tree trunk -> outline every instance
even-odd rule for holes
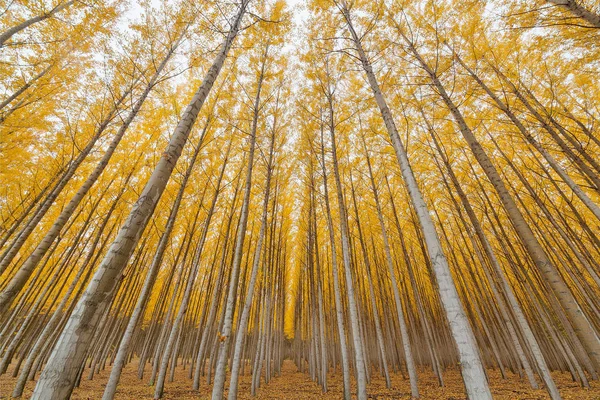
[[[215,189],[214,195],[202,229],[202,233],[197,245],[191,267],[191,271],[186,284],[182,300],[176,317],[167,340],[165,349],[163,351],[162,359],[155,389],[154,399],[159,399],[163,396],[164,382],[170,356],[173,351],[173,347],[185,315],[187,311],[190,297],[200,265],[200,261],[205,242],[208,234],[212,218],[221,189],[221,184],[228,161],[232,141],[230,140],[226,155],[222,165]],[[199,144],[196,151],[200,150],[200,144]]]
[[[267,164],[267,171],[260,230],[257,243],[254,251],[254,255],[250,277],[250,281],[246,290],[246,295],[244,304],[239,321],[238,320],[230,381],[228,395],[228,400],[234,400],[237,398],[240,367],[243,341],[246,335],[248,320],[258,274],[258,270],[261,259],[261,253],[265,235],[266,227],[268,220],[268,211],[271,186],[271,181],[273,166],[273,156],[276,137],[275,137],[277,126],[277,115],[274,119],[270,141],[270,146]],[[265,50],[265,60],[267,56],[267,50]]]
[[[402,34],[411,52],[430,77],[440,96],[450,111],[464,138],[478,162],[494,187],[518,235],[546,281],[551,287],[574,326],[575,332],[596,364],[596,368],[600,368],[600,341],[593,327],[588,320],[568,287],[562,279],[558,270],[552,263],[533,233],[517,206],[495,167],[467,124],[458,108],[451,99],[436,74],[419,54],[413,44]]]
[[[345,202],[339,169],[335,133],[335,124],[332,94],[328,85],[327,100],[329,104],[329,128],[330,132],[332,154],[334,178],[336,185],[336,190],[340,222],[340,230],[342,242],[342,256],[343,262],[349,313],[350,315],[350,324],[354,350],[354,357],[357,380],[357,396],[358,400],[367,400],[367,391],[366,387],[367,381],[363,346],[361,340],[358,311],[352,273],[352,261],[351,261],[348,220]]]
[[[400,329],[405,359],[410,381],[412,398],[419,398],[417,375],[412,353],[408,332],[405,319],[395,270],[391,254],[390,246],[387,231],[385,225],[378,192],[373,174],[371,162],[368,150],[363,136],[363,147],[366,157],[371,187],[375,202],[379,222],[385,250],[386,260],[391,281]]]
[[[14,35],[22,31],[30,26],[34,24],[42,21],[49,18],[74,4],[76,0],[69,0],[58,5],[48,12],[31,18],[16,25],[7,30],[0,35],[0,48],[2,48],[9,39]]]
[[[181,41],[181,36],[171,47],[147,85],[145,89],[135,103],[129,114],[112,140],[102,158],[69,202],[62,210],[60,214],[39,244],[19,269],[3,292],[14,293],[13,296],[21,290],[35,269],[65,225],[72,216],[77,207],[98,179],[108,164],[117,147],[128,128],[138,113],[151,90],[155,85],[161,73],[175,50]]]
[[[111,373],[103,394],[102,400],[112,400],[115,394],[122,370],[125,364],[133,334],[143,313],[149,297],[154,285],[160,267],[162,263],[164,252],[169,242],[171,233],[174,227],[179,209],[187,183],[191,174],[197,157],[210,122],[210,116],[206,123],[195,151],[189,164],[170,212],[165,229],[161,236],[151,264],[146,275],[146,277],[134,309],[130,317],[125,331],[121,339],[116,357],[111,369]]]
[[[243,0],[224,42],[205,78],[176,128],[167,148],[124,224],[85,292],[73,312],[58,341],[34,391],[32,399],[39,400],[69,397],[76,382],[77,374],[90,343],[92,330],[97,325],[100,314],[107,306],[106,302],[115,284],[115,280],[121,273],[126,265],[164,190],[200,110],[220,72],[234,39],[237,34],[249,0]]]
[[[325,157],[323,131],[323,126],[321,123],[321,165],[322,169],[325,205],[331,250],[331,258],[334,290],[334,296],[336,312],[336,319],[340,343],[344,393],[344,400],[351,400],[350,374],[349,359],[344,323],[343,304],[341,298],[341,292],[339,278],[339,274],[337,262],[337,254],[334,229],[333,224],[330,207],[327,177],[327,172],[325,164]]]
[[[600,207],[592,201],[573,179],[570,178],[564,170],[548,151],[546,151],[538,141],[527,131],[525,127],[508,107],[463,61],[457,54],[453,52],[455,58],[459,63],[496,103],[499,109],[503,111],[515,125],[528,142],[541,154],[551,167],[563,180],[575,194],[592,212],[600,221]]]
[[[541,376],[552,399],[560,399],[560,395],[556,386],[550,374],[550,370],[542,353],[538,343],[526,318],[519,304],[500,264],[471,205],[468,200],[466,193],[463,191],[446,155],[441,146],[433,130],[430,126],[423,112],[423,118],[426,123],[435,146],[446,168],[446,170],[463,206],[488,259],[500,281],[505,295],[512,310],[516,320],[535,361]],[[523,363],[529,377],[531,373],[525,363]],[[535,380],[531,381],[532,387],[536,388]],[[512,323],[505,317],[507,325]],[[495,286],[494,282],[490,280],[490,285]],[[503,301],[499,297],[498,302]],[[478,255],[478,250],[475,249]]]
[[[252,178],[258,119],[260,110],[261,92],[266,70],[266,53],[263,59],[260,72],[258,79],[256,93],[253,106],[253,115],[249,140],[250,147],[242,207],[238,228],[230,281],[228,291],[225,311],[219,346],[219,356],[216,368],[212,393],[212,400],[221,400],[223,396],[227,359],[229,351],[229,345],[233,322],[235,303],[239,273],[243,255],[243,249],[247,226],[251,192]]]
[[[356,223],[362,252],[364,261],[369,289],[369,294],[375,327],[377,343],[378,345],[383,372],[386,382],[386,387],[391,389],[391,384],[386,353],[385,346],[377,304],[371,273],[371,266],[367,249],[364,239],[362,229],[359,218],[358,209],[353,182],[351,182],[352,188],[352,196],[355,214]],[[412,390],[412,382],[411,384],[411,392]],[[413,397],[415,396],[413,392]]]
[[[577,1],[575,0],[546,0],[549,2],[560,7],[565,9],[575,16],[580,18],[584,20],[592,26],[590,27],[600,28],[600,15],[586,8]]]
[[[62,175],[57,183],[52,189],[23,228],[1,256],[0,267],[0,271],[4,271],[11,263],[33,231],[73,176],[79,167],[91,151],[102,134],[116,115],[118,111],[118,107],[124,102],[127,96],[131,93],[132,87],[129,87],[115,102],[112,108],[107,115],[102,121],[86,145],[74,160],[70,164]],[[7,309],[11,306],[14,299],[25,283],[18,273],[3,290],[0,294],[0,309]],[[30,277],[30,273],[25,276]]]
[[[441,300],[447,316],[454,341],[458,349],[461,365],[462,376],[469,398],[483,400],[492,398],[473,332],[462,305],[445,256],[432,220],[411,168],[406,151],[401,141],[390,110],[384,98],[371,65],[363,48],[358,35],[354,29],[349,11],[344,7],[342,10],[367,77],[389,134],[411,199],[418,217],[438,286]]]

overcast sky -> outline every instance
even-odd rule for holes
[[[297,6],[304,8],[302,11],[294,14],[294,18],[297,22],[302,20],[308,16],[307,10],[303,6],[306,0],[285,0],[288,5],[290,9]],[[141,11],[141,7],[135,2],[132,2],[132,6],[130,10],[129,9],[129,14],[133,17],[138,16]],[[151,0],[152,5],[159,8],[162,3],[166,1],[172,1],[170,0]]]

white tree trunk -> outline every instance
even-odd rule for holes
[[[178,312],[172,327],[163,353],[155,389],[154,399],[160,399],[163,394],[165,378],[170,357],[180,328],[188,308],[189,301],[200,265],[200,261],[202,253],[209,231],[210,225],[221,189],[221,185],[227,164],[232,141],[230,140],[225,159],[222,165],[215,189],[215,191],[202,231],[201,237],[198,243],[192,263],[190,274],[188,278]],[[198,144],[197,151],[201,148],[201,144]]]
[[[230,281],[228,290],[220,341],[218,358],[215,373],[212,394],[212,400],[221,400],[223,396],[229,345],[233,322],[236,295],[239,273],[243,255],[243,249],[247,226],[251,191],[253,166],[256,143],[256,137],[262,86],[263,80],[265,75],[266,59],[263,59],[261,70],[258,78],[256,95],[254,100],[253,109],[253,116],[249,141],[250,146],[244,191],[244,195],[238,228]]]
[[[73,161],[69,164],[57,183],[36,210],[23,228],[7,248],[0,258],[0,271],[4,271],[11,263],[36,227],[73,176],[95,145],[97,141],[117,114],[120,106],[131,92],[132,88],[130,86],[115,102],[112,108],[100,124],[86,145]],[[17,273],[15,277],[5,286],[0,294],[0,310],[9,308],[31,273],[24,272],[23,274]]]
[[[338,164],[335,135],[335,125],[331,94],[330,92],[328,98],[330,105],[330,131],[333,160],[333,167],[338,204],[340,223],[340,228],[342,243],[342,252],[346,284],[346,288],[350,318],[350,324],[354,348],[354,356],[357,379],[357,398],[360,400],[367,400],[367,394],[366,386],[367,382],[366,369],[364,355],[364,349],[362,343],[359,322],[358,308],[356,302],[352,272],[351,252],[349,238],[348,220]]]
[[[76,0],[69,0],[65,2],[58,5],[48,12],[31,18],[7,30],[0,35],[0,48],[2,48],[6,42],[13,36],[34,24],[42,21],[49,18],[74,4]]]
[[[587,22],[593,27],[600,28],[600,15],[589,10],[574,0],[546,0],[549,2],[556,5],[561,7],[567,10],[577,17],[581,18]]]
[[[394,265],[391,253],[389,241],[385,225],[378,192],[374,178],[370,158],[366,144],[363,136],[363,145],[366,156],[372,192],[375,200],[377,214],[382,236],[388,269],[391,281],[400,329],[402,342],[411,388],[411,393],[413,398],[419,398],[417,375],[409,339],[408,331],[402,307],[402,303],[398,286],[398,282]]]
[[[237,34],[249,0],[245,0],[241,4],[223,44],[207,74],[173,133],[168,146],[125,222],[82,297],[75,308],[54,348],[33,393],[32,400],[68,398],[71,394],[91,340],[93,331],[98,323],[100,316],[107,306],[109,295],[127,263],[165,188],[200,110],[221,70],[233,41]]]
[[[228,395],[228,400],[233,400],[237,399],[239,376],[243,343],[246,335],[246,331],[256,283],[261,257],[262,250],[268,218],[268,209],[270,196],[273,158],[275,142],[276,122],[275,118],[272,129],[266,179],[260,230],[257,243],[255,249],[251,273],[244,304],[237,329]]]
[[[411,199],[419,220],[438,286],[441,300],[449,323],[454,341],[458,349],[463,379],[468,397],[472,399],[491,400],[492,398],[484,368],[482,364],[474,335],[462,305],[436,230],[411,168],[406,151],[401,141],[391,113],[379,86],[371,65],[362,46],[359,37],[354,29],[349,11],[343,6],[342,11],[351,34],[358,53],[389,135],[399,163],[401,171]]]
[[[102,158],[69,202],[62,210],[60,214],[39,244],[35,249],[28,257],[13,277],[11,281],[5,290],[7,294],[14,296],[19,292],[26,283],[36,267],[43,258],[52,244],[71,217],[80,203],[98,179],[108,164],[117,147],[128,128],[138,113],[148,95],[156,83],[162,71],[179,43],[178,40],[170,49],[165,57],[150,80],[142,93],[135,103],[132,109],[118,131],[113,138]]]
[[[496,168],[468,125],[457,107],[434,72],[420,55],[412,43],[401,33],[411,51],[421,66],[428,74],[437,91],[451,113],[462,135],[469,146],[473,155],[494,187],[521,241],[545,280],[552,289],[573,326],[575,333],[588,352],[595,365],[596,369],[600,368],[600,340],[594,328],[578,304],[576,299],[562,278],[557,268],[551,261],[526,221],[500,176]]]
[[[343,376],[344,400],[351,400],[350,374],[349,361],[344,322],[343,305],[341,299],[341,292],[339,280],[339,274],[337,262],[337,254],[334,230],[329,201],[327,174],[325,163],[325,157],[323,133],[321,128],[321,163],[323,179],[324,195],[328,229],[331,248],[333,281],[334,289],[334,296],[336,312],[336,321],[338,330],[338,334],[340,342],[341,360],[342,374]]]
[[[169,241],[171,233],[174,227],[177,216],[184,192],[203,141],[209,122],[207,121],[199,143],[187,169],[168,218],[167,223],[158,244],[151,264],[146,275],[142,288],[137,300],[136,304],[120,342],[117,354],[111,368],[111,373],[103,394],[102,400],[112,400],[116,391],[122,370],[125,364],[132,338],[139,321],[142,316],[163,259],[163,255]]]

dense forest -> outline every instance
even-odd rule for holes
[[[600,3],[591,0],[0,0],[0,398],[46,399],[207,398],[320,398],[599,399],[600,333]]]

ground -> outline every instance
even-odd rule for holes
[[[263,381],[255,399],[327,399],[336,400],[342,397],[341,374],[331,374],[328,378],[329,391],[323,395],[320,388],[307,374],[299,372],[291,361],[285,361],[282,376],[273,378],[266,386]],[[512,375],[503,381],[498,370],[488,370],[494,399],[509,400],[533,400],[550,399],[544,390],[532,390],[525,379],[521,379],[516,375]],[[431,372],[422,369],[419,374],[419,388],[422,399],[466,400],[458,370],[448,370],[444,375],[446,386],[440,389],[437,380]],[[134,362],[124,369],[120,385],[115,398],[124,400],[135,399],[153,399],[153,387],[147,385],[147,380],[137,380],[137,363]],[[200,392],[191,391],[191,382],[188,378],[188,371],[179,367],[176,372],[174,382],[166,384],[164,400],[206,399],[210,397],[211,388],[203,380]],[[399,374],[392,375],[392,389],[385,388],[385,380],[375,373],[368,387],[369,398],[378,400],[391,399],[410,399],[410,383]],[[553,376],[564,400],[600,400],[600,382],[592,382],[590,390],[582,388],[572,381],[570,375],[565,373],[554,373]],[[80,387],[73,392],[72,400],[93,400],[101,398],[109,373],[108,368],[89,381],[85,375]],[[11,369],[0,378],[0,399],[9,399],[14,382]],[[239,399],[253,399],[250,395],[250,378],[247,374],[240,380]],[[26,388],[24,399],[28,399],[34,387],[34,382],[29,382]]]

